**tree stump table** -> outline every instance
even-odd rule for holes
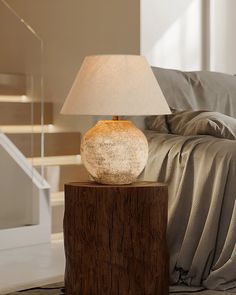
[[[139,182],[129,185],[118,186],[102,185],[92,182],[72,183],[65,185],[64,241],[66,262],[65,277],[65,284],[66,294],[73,295],[167,295],[169,279],[168,267],[169,263],[166,239],[168,192],[166,185],[150,182]]]

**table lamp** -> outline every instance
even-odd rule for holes
[[[119,116],[157,115],[170,113],[170,110],[156,79],[144,56],[128,55],[97,55],[95,56],[89,56],[85,58],[62,108],[61,113],[66,114],[91,115],[102,116],[107,115],[112,116],[112,120],[104,120],[98,121],[96,125],[87,131],[83,137],[81,143],[81,156],[82,162],[89,173],[96,182],[104,184],[129,184],[135,181],[145,167],[148,156],[148,144],[145,136],[131,121],[123,120],[119,120]]]

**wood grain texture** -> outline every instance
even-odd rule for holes
[[[153,183],[145,183],[121,186],[109,186],[90,183],[65,184],[64,240],[66,261],[65,280],[66,294],[75,295],[168,295],[168,254],[166,240],[167,212],[168,195],[166,186]]]

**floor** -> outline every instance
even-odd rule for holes
[[[197,295],[235,295],[236,293],[231,293],[224,291],[216,291],[206,290],[208,291],[196,292],[192,292],[176,293],[169,293],[171,294],[186,295],[196,294]]]
[[[50,244],[45,244],[11,250],[0,251],[0,294],[19,295],[64,295],[63,276],[65,263],[63,241],[56,239]],[[178,289],[170,287],[170,294],[187,295],[193,294],[202,295],[236,295],[236,293],[213,291],[208,290],[202,291],[198,288],[190,292],[182,287]],[[17,292],[16,290],[24,290],[26,291]],[[39,288],[38,286],[43,286]]]
[[[65,293],[63,283],[58,283],[56,284],[44,286],[40,288],[35,288],[23,291],[24,292],[15,292],[7,295],[64,295]],[[188,291],[184,292],[178,293],[180,292],[172,293],[169,294],[189,295],[191,294],[206,295],[229,295],[233,294],[235,295],[236,293],[223,292],[211,291],[210,290],[206,291],[199,292],[199,289],[196,289],[195,292],[190,292],[192,293],[186,292]]]
[[[0,294],[5,294],[19,290],[31,288],[63,281],[65,261],[64,256],[64,249],[62,240],[57,240],[49,244],[44,244],[40,245],[9,250],[0,251]]]
[[[169,294],[187,295],[193,294],[200,295],[236,295],[236,293],[229,292],[223,291],[219,291],[205,290],[201,290],[204,288],[196,288],[194,289],[190,288],[193,290],[189,291],[187,286],[186,288],[182,287],[177,288],[175,287],[170,287],[170,292]]]
[[[64,290],[63,283],[56,283],[58,284],[47,285],[43,287],[37,288],[33,288],[23,291],[19,292],[15,292],[5,295],[63,295],[65,294]]]
[[[225,291],[225,292],[216,291],[206,290],[208,291],[197,292],[199,291],[195,292],[191,292],[177,293],[168,293],[171,294],[186,295],[196,294],[197,295],[235,295],[236,293],[230,293]],[[23,295],[25,293],[21,294]],[[57,294],[59,295],[61,293]],[[43,293],[41,294],[43,295]],[[56,293],[54,294],[56,295]],[[30,295],[29,293],[28,295]]]

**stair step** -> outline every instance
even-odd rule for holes
[[[24,95],[0,95],[0,102],[29,102],[30,100],[30,98],[28,96]]]
[[[52,206],[51,223],[51,230],[52,234],[59,233],[61,233],[63,230],[63,225],[64,209],[64,205],[59,205],[61,206]]]
[[[51,193],[51,201],[52,207],[57,206],[63,206],[64,204],[64,191],[59,191],[61,192],[57,192]]]
[[[51,195],[52,215],[51,215],[53,239],[58,239],[58,235],[61,237],[63,229],[64,203],[64,191],[63,193],[65,183],[72,182],[81,181],[85,181],[89,180],[88,173],[82,164],[80,155],[74,155],[72,156],[64,156],[39,158],[35,158],[29,159],[34,165],[37,170],[40,170],[40,166],[42,163],[45,165],[44,170],[44,176],[51,188]]]
[[[54,125],[50,124],[48,125],[10,125],[6,125],[0,126],[0,130],[1,132],[10,134],[11,133],[20,133],[18,134],[27,133],[41,133],[43,129],[44,134],[45,133],[61,132],[60,131],[60,129],[56,128]]]
[[[69,156],[48,157],[42,158],[30,158],[29,160],[36,169],[40,172],[42,164],[44,167],[44,177],[49,184],[51,188],[51,193],[55,193],[60,192],[64,190],[64,184],[68,182],[86,181],[89,180],[89,175],[83,164],[82,164],[80,155],[73,155]]]
[[[51,188],[51,193],[62,191],[64,190],[64,185],[69,182],[88,181],[89,177],[88,173],[85,168],[82,164],[79,165],[62,165],[48,166],[44,167],[44,176]]]
[[[26,125],[41,124],[41,102],[0,102],[0,125]],[[52,124],[53,120],[52,105],[53,104],[49,102],[45,102],[44,105],[44,124]]]
[[[26,81],[27,79],[25,75],[23,74],[16,74],[0,73],[0,94],[5,95],[25,95],[26,93],[26,87],[27,83]]]
[[[59,243],[63,241],[64,237],[64,236],[63,232],[58,232],[60,233],[55,233],[51,235],[51,242],[54,243],[58,243],[59,241]]]
[[[80,132],[59,132],[53,133],[44,133],[44,155],[47,157],[65,155],[72,155],[79,154],[80,150]],[[26,157],[41,157],[41,133],[8,133],[6,134],[9,138],[18,148]]]
[[[45,165],[43,166],[52,166],[71,165],[78,165],[82,164],[81,159],[81,157],[78,153],[77,155],[59,156],[46,157],[42,158],[40,157],[28,158],[28,159],[34,167]]]
[[[56,238],[56,235],[58,235],[63,232],[63,226],[64,208],[64,193],[62,190],[61,192],[57,192],[51,193],[51,203],[52,207],[51,224],[51,231],[54,237],[54,238],[58,239],[58,236]]]

